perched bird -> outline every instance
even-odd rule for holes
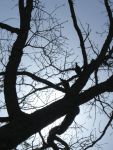
[[[70,83],[66,80],[59,78],[60,79],[63,86],[66,92],[68,92],[70,87],[69,84]]]
[[[80,67],[76,62],[75,71],[78,76],[80,76],[81,72],[81,68]]]

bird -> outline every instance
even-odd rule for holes
[[[81,72],[81,68],[80,67],[76,62],[75,71],[78,76],[80,76]]]
[[[58,79],[60,79],[63,86],[66,92],[68,92],[70,87],[69,84],[69,82],[68,81],[61,78]]]

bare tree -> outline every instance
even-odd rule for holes
[[[75,10],[73,0],[69,0],[67,1],[74,29],[78,36],[80,48],[77,50],[81,51],[82,56],[79,57],[79,63],[74,52],[65,47],[65,42],[66,38],[63,36],[62,31],[63,23],[61,23],[54,17],[54,10],[52,13],[48,13],[44,8],[44,7],[39,0],[18,0],[18,4],[19,14],[20,25],[15,27],[0,21],[0,33],[1,37],[0,44],[0,90],[1,99],[0,103],[1,115],[0,120],[1,124],[0,131],[0,149],[2,150],[17,149],[17,146],[22,143],[25,149],[41,150],[51,148],[55,150],[62,149],[72,149],[85,150],[96,145],[99,140],[104,136],[108,128],[112,125],[113,115],[113,102],[112,98],[113,86],[113,74],[112,70],[113,64],[113,12],[112,14],[113,5],[110,0],[102,0],[108,19],[107,28],[104,34],[104,39],[102,44],[99,48],[90,38],[91,32],[89,24],[85,30],[84,26],[77,19]],[[83,106],[85,106],[89,115],[91,114],[94,121],[102,114],[109,119],[99,136],[95,136],[93,130],[87,135],[83,137],[79,135],[80,131],[84,130],[83,126],[76,123],[76,116],[79,116],[80,111]],[[70,137],[70,141],[66,139],[66,142],[63,137],[64,132],[68,129],[71,124],[72,132],[68,132],[71,136],[74,131],[74,137]],[[49,129],[48,133],[44,135],[41,130],[43,129],[53,123]],[[102,79],[101,77],[102,73],[106,74]],[[56,124],[54,122],[59,119]]]

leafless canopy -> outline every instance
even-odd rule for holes
[[[104,136],[108,128],[112,125],[113,115],[113,101],[112,97],[113,87],[113,41],[112,43],[113,35],[113,3],[109,0],[102,0],[102,5],[105,11],[107,26],[106,24],[106,29],[101,35],[98,33],[99,38],[104,37],[99,47],[91,38],[92,34],[89,24],[86,29],[83,24],[77,18],[75,9],[77,4],[71,0],[67,0],[68,8],[71,18],[74,31],[75,32],[79,42],[79,49],[75,45],[75,49],[73,50],[66,46],[66,41],[67,37],[63,36],[63,26],[65,26],[64,22],[60,23],[54,15],[55,11],[48,13],[40,0],[18,0],[18,4],[14,7],[19,10],[19,26],[18,22],[14,23],[14,27],[6,22],[0,22],[0,98],[0,108],[1,112],[0,119],[1,126],[0,127],[0,149],[6,150],[13,149],[23,149],[36,150],[40,149],[41,150],[51,148],[55,150],[64,149],[85,150],[93,146],[97,146],[97,142]],[[84,108],[88,115],[92,115],[92,120],[96,121],[102,115],[106,116],[108,121],[101,130],[102,132],[95,136],[92,130],[89,135],[81,136],[82,133],[85,129],[83,125],[77,124],[76,118],[82,117],[82,113]],[[44,133],[43,129],[49,125],[51,125]],[[80,56],[76,56],[76,51],[79,51]],[[71,136],[66,137],[66,132]],[[54,122],[59,119],[61,121]]]

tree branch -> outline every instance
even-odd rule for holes
[[[16,80],[17,72],[21,59],[21,58],[23,54],[23,49],[25,45],[28,35],[28,34],[30,27],[31,14],[33,7],[33,0],[31,0],[27,2],[28,12],[26,13],[25,20],[21,20],[23,21],[22,24],[24,25],[20,26],[20,31],[14,44],[13,45],[10,57],[9,58],[8,65],[7,63],[4,79],[4,92],[5,100],[9,116],[12,119],[16,119],[21,115],[23,114],[20,109],[19,107],[17,95],[16,88]],[[21,0],[19,0],[22,2],[25,2]]]
[[[111,79],[98,85],[91,88],[80,94],[79,95],[78,97],[71,97],[73,96],[67,97],[65,95],[65,97],[41,109],[34,112],[35,113],[30,114],[25,118],[23,118],[23,120],[16,122],[12,122],[12,124],[5,125],[5,126],[0,129],[0,135],[4,135],[4,136],[0,136],[0,147],[2,150],[3,148],[1,143],[5,143],[4,144],[7,148],[13,148],[20,143],[25,140],[33,134],[40,131],[42,129],[53,122],[57,119],[67,114],[69,110],[70,102],[72,106],[77,105],[81,105],[89,101],[95,96],[104,92],[106,92],[106,89],[109,90],[109,82],[113,80],[113,76],[112,75]],[[71,99],[74,99],[74,101],[71,101]],[[4,137],[5,136],[8,137],[4,139]],[[113,83],[112,81],[111,83]],[[16,132],[16,136],[15,134]],[[111,90],[111,87],[110,88]],[[113,91],[113,88],[112,89]]]
[[[20,19],[20,26],[21,28],[23,23],[24,25],[24,20],[26,15],[25,12],[24,4],[24,0],[19,0],[19,7]]]
[[[104,0],[104,2],[108,15],[110,23],[111,24],[113,24],[113,22],[112,11],[109,5],[109,1],[108,3],[109,0]]]
[[[79,105],[86,103],[90,100],[94,98],[96,96],[105,92],[113,92],[113,84],[112,86],[113,80],[113,74],[110,78],[105,81],[90,88],[85,91],[79,95]]]
[[[81,73],[81,76],[77,79],[75,83],[72,87],[71,89],[73,89],[73,92],[72,93],[76,95],[76,93],[79,93],[85,85],[87,82],[91,74],[96,70],[97,70],[97,69],[103,62],[107,51],[112,40],[113,36],[113,22],[111,23],[110,24],[109,31],[107,36],[103,45],[100,53],[97,58],[98,59],[96,59],[92,62],[90,62],[92,63],[86,66],[88,67],[85,67]],[[73,16],[75,15],[73,5],[72,0],[68,0],[68,1],[70,5],[70,9],[72,12]],[[76,17],[75,18],[75,27],[76,25],[77,24]]]
[[[25,71],[21,72],[19,72],[16,74],[21,75],[25,75],[32,78],[34,80],[38,82],[40,82],[49,86],[50,87],[60,91],[65,92],[65,90],[57,85],[56,85],[49,81],[45,79],[39,77],[29,72]]]
[[[112,114],[110,118],[103,131],[101,135],[94,141],[92,141],[92,144],[86,147],[84,150],[86,150],[92,147],[99,141],[100,141],[105,134],[111,123],[113,119],[113,111]]]
[[[80,44],[82,52],[84,62],[84,66],[88,65],[87,64],[87,56],[85,47],[82,33],[77,23],[77,19],[75,13],[72,0],[68,0],[69,5],[72,18],[75,30],[76,30],[80,41]]]
[[[4,23],[1,23],[0,21],[0,28],[4,29],[11,32],[12,33],[20,34],[19,33],[19,29],[17,28],[15,28],[11,26]]]
[[[103,45],[100,53],[97,59],[97,68],[101,63],[102,65],[102,61],[103,62],[107,51],[109,47],[113,37],[113,19],[111,10],[109,5],[108,0],[104,0],[105,6],[108,13],[110,23],[109,28],[108,34]]]
[[[10,121],[9,117],[0,117],[0,122],[2,123]]]

